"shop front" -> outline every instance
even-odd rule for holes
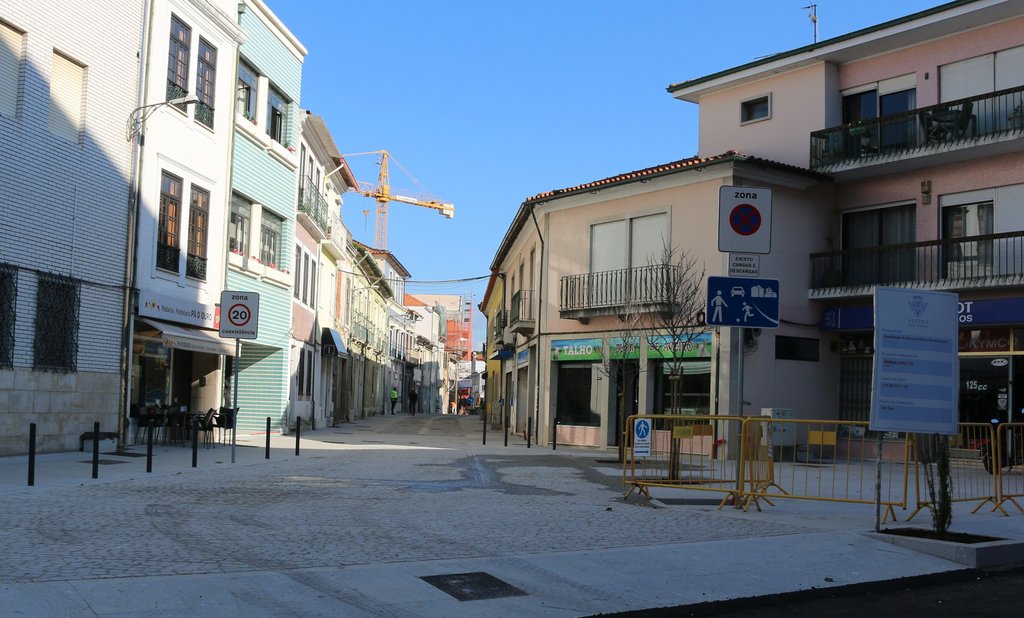
[[[650,403],[648,407],[654,414],[709,414],[711,409],[713,338],[712,332],[683,336],[675,343],[669,336],[654,336],[647,338],[647,374],[649,382]]]
[[[597,338],[557,340],[551,342],[550,357],[552,364],[552,393],[554,421],[557,428],[559,443],[595,446],[602,444],[602,426],[606,418],[604,413],[607,408],[607,394],[601,383],[607,384],[601,363],[604,353],[604,340]]]
[[[234,341],[221,339],[215,329],[217,312],[215,307],[143,292],[140,296],[138,315],[134,322],[131,362],[130,420],[134,425],[140,412],[147,407],[197,413],[225,405],[222,401],[223,379],[223,357],[234,355]]]
[[[959,422],[981,423],[1024,420],[1024,297],[961,301],[958,308],[959,336]],[[868,420],[870,409],[870,386],[873,355],[872,311],[870,307],[828,309],[823,316],[822,329],[840,332],[840,418],[844,420]]]

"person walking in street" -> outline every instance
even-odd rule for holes
[[[413,416],[416,414],[417,409],[418,395],[415,389],[410,389],[408,396],[409,403],[410,409],[410,415]]]
[[[394,410],[398,401],[399,395],[397,389],[393,386],[390,391],[389,395],[391,403],[391,414],[393,415],[395,414]]]

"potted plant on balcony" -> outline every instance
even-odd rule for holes
[[[1023,102],[1016,106],[1008,117],[1008,121],[1010,122],[1011,128],[1016,129],[1024,128],[1024,102]]]

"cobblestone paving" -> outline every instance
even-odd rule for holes
[[[738,513],[724,514],[710,507],[657,509],[623,503],[618,478],[594,472],[595,458],[507,451],[487,452],[466,443],[460,423],[444,418],[416,417],[394,422],[376,433],[349,426],[322,436],[325,442],[408,444],[411,436],[420,445],[398,450],[307,451],[305,456],[273,461],[259,466],[220,466],[174,475],[128,480],[97,485],[26,489],[0,495],[0,545],[5,551],[0,564],[0,582],[16,583],[164,575],[273,571],[436,559],[449,559],[632,546],[639,530],[646,544],[667,544],[805,532],[813,528],[797,528]]]

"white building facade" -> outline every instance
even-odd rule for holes
[[[0,181],[0,410],[0,455],[26,452],[30,422],[37,426],[37,450],[44,451],[78,448],[78,436],[100,422],[102,431],[116,431],[123,399],[127,266],[131,150],[124,133],[125,123],[138,103],[138,58],[142,51],[142,2],[101,1],[86,3],[27,2],[5,3],[0,11]],[[96,32],[104,33],[104,46],[96,45]]]

